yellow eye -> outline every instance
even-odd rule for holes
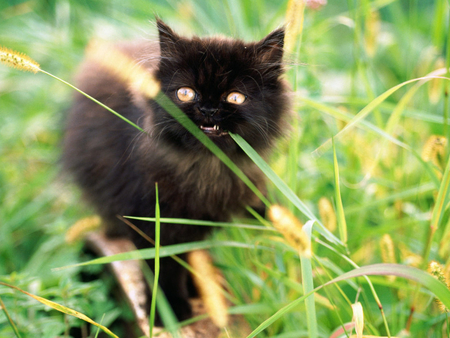
[[[193,101],[196,97],[196,93],[192,88],[186,87],[182,87],[177,90],[176,95],[179,100],[183,102],[188,102]]]
[[[227,102],[239,105],[243,103],[246,99],[246,97],[244,94],[237,92],[233,92],[229,94],[228,95],[226,99]]]

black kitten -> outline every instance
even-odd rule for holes
[[[102,217],[109,236],[129,236],[138,248],[150,247],[148,243],[118,219],[116,215],[154,216],[155,198],[155,182],[158,182],[161,216],[226,222],[231,216],[244,212],[246,205],[261,209],[261,202],[230,170],[154,101],[147,99],[94,62],[86,62],[81,69],[78,82],[80,88],[140,126],[148,133],[142,133],[85,97],[77,94],[69,116],[64,143],[63,163]],[[239,134],[261,154],[266,154],[276,137],[283,133],[283,123],[289,108],[287,89],[281,78],[283,71],[282,62],[284,29],[276,30],[259,42],[250,43],[224,38],[185,38],[179,36],[158,19],[159,41],[123,44],[116,47],[141,64],[160,81],[163,92],[227,154],[260,189],[264,192],[264,180],[260,171],[233,141],[228,132]],[[191,311],[188,301],[187,271],[170,258],[163,258],[159,283],[180,320],[190,317]],[[209,227],[165,224],[161,230],[161,244],[166,245],[201,240],[209,231]],[[134,223],[149,236],[154,238],[154,224],[147,222]]]

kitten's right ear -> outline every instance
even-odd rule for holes
[[[162,19],[157,18],[156,21],[159,34],[160,47],[161,51],[161,55],[165,55],[169,54],[175,50],[175,45],[180,39],[180,37],[165,23],[161,20]]]
[[[282,59],[285,33],[285,28],[279,28],[271,33],[259,42],[256,44],[258,54],[259,54],[262,61],[265,62],[277,64],[280,64]]]

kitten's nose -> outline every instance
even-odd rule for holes
[[[200,112],[206,117],[211,117],[219,110],[216,108],[209,108],[201,107],[203,108],[199,108]]]

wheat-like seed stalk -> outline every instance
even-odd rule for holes
[[[447,140],[445,137],[437,135],[431,135],[425,144],[422,150],[422,159],[427,162],[430,161],[439,168],[442,169],[444,165],[443,163],[445,154],[445,149],[447,144]]]
[[[395,264],[396,262],[394,243],[390,235],[385,233],[380,241],[381,257],[383,262],[386,263],[390,263]],[[393,281],[397,278],[394,276],[390,275],[386,277],[389,279],[387,280]]]
[[[90,216],[92,217],[87,217],[79,220],[68,229],[65,235],[65,241],[70,244],[75,242],[83,238],[89,232],[99,229],[101,224],[101,218],[98,216]]]
[[[300,221],[285,208],[278,205],[272,205],[268,211],[268,215],[274,226],[284,236],[286,240],[291,246],[299,251],[300,255],[307,257],[311,257],[311,246],[310,241],[307,235],[303,230],[303,226]]]
[[[289,53],[293,52],[298,38],[302,33],[304,16],[305,0],[289,0],[286,15],[286,29],[284,43],[284,50]]]
[[[384,234],[381,239],[380,244],[382,260],[385,263],[391,263],[395,264],[396,262],[394,246],[393,240],[389,234]]]
[[[228,316],[226,299],[220,291],[221,288],[217,280],[217,274],[208,253],[204,250],[196,250],[189,253],[187,257],[188,262],[196,272],[193,276],[194,282],[198,289],[199,293],[214,324],[220,328],[224,328],[228,322]]]
[[[437,262],[432,260],[429,264],[428,269],[429,273],[444,284],[449,288],[449,283],[448,285],[447,279],[445,275],[443,266]],[[440,300],[436,298],[436,303],[438,304],[439,308],[442,312],[449,312],[449,310]]]
[[[41,70],[39,64],[26,55],[22,53],[14,51],[0,45],[0,62],[10,67],[25,71],[29,71],[35,73]]]
[[[324,197],[321,197],[318,203],[320,217],[324,225],[330,232],[334,232],[336,230],[337,224],[337,220],[335,211],[331,202],[328,198]]]

